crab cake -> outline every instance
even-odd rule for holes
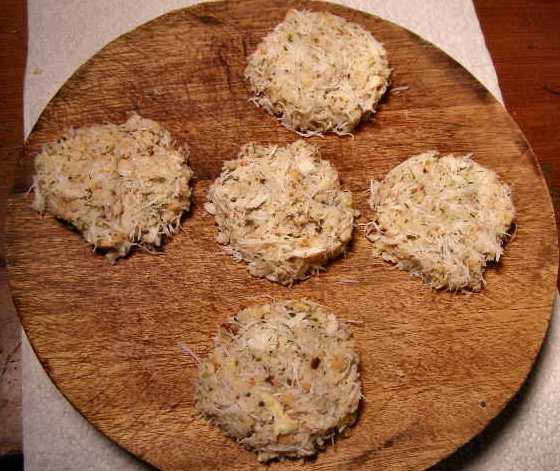
[[[438,156],[437,152],[427,152],[412,157],[391,170],[382,182],[372,181],[370,203],[375,212],[374,219],[367,227],[366,235],[373,243],[375,252],[385,260],[420,277],[434,288],[453,290],[480,290],[484,282],[483,273],[487,263],[499,260],[503,250],[502,245],[514,221],[515,211],[509,186],[501,183],[497,174],[475,162],[468,156]]]
[[[200,364],[196,385],[196,407],[213,424],[218,426],[229,436],[257,453],[259,460],[265,462],[272,459],[300,458],[314,455],[332,441],[334,436],[355,423],[361,396],[361,384],[359,372],[359,358],[352,335],[347,325],[319,305],[308,301],[295,301],[290,300],[250,307],[224,322],[214,341],[214,348]]]
[[[255,94],[251,101],[273,115],[277,115],[284,126],[304,136],[316,135],[331,131],[339,135],[350,134],[357,124],[371,115],[388,87],[390,72],[386,50],[371,34],[359,25],[329,13],[292,10],[276,28],[261,41],[254,53],[249,56],[245,74],[250,91]]]
[[[141,246],[150,249],[160,246],[164,236],[171,236],[179,227],[182,214],[189,209],[191,191],[189,183],[193,173],[187,164],[188,149],[174,144],[169,133],[156,122],[134,115],[122,125],[106,124],[69,130],[55,142],[45,145],[35,160],[36,172],[33,183],[35,195],[34,208],[40,212],[47,211],[74,226],[95,249],[102,249],[111,263],[127,255],[133,246]]]
[[[351,192],[341,190],[337,171],[328,161],[320,159],[317,147],[302,140],[285,146],[248,144],[243,146],[237,159],[225,162],[223,171],[210,188],[205,208],[215,219],[218,226],[218,242],[237,259],[247,262],[249,271],[253,276],[262,277],[286,285],[316,273],[331,259],[345,252],[352,236],[354,215]]]

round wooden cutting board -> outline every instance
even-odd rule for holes
[[[209,350],[213,333],[225,318],[269,295],[277,299],[305,297],[324,304],[341,318],[357,321],[352,327],[361,353],[364,400],[359,420],[351,435],[304,465],[306,469],[418,470],[438,462],[483,429],[522,385],[539,350],[550,318],[557,271],[557,242],[551,202],[536,160],[518,127],[484,87],[444,53],[400,27],[358,11],[316,1],[248,0],[204,4],[167,14],[113,41],[78,70],[48,105],[30,137],[19,164],[20,174],[8,206],[7,245],[11,289],[22,323],[44,368],[69,401],[97,428],[133,454],[166,471],[257,468],[256,457],[199,418],[193,406],[195,361],[179,347],[182,341],[202,357]],[[354,137],[310,138],[339,170],[344,187],[352,191],[363,224],[373,217],[367,203],[369,179],[379,179],[409,156],[427,150],[473,154],[476,161],[498,172],[512,188],[517,211],[518,233],[498,265],[488,269],[484,291],[469,295],[435,291],[407,273],[374,258],[361,226],[355,229],[353,246],[347,256],[332,263],[322,274],[288,288],[254,277],[217,246],[214,220],[202,210],[208,186],[219,173],[224,160],[235,158],[240,146],[249,141],[284,144],[299,138],[250,102],[243,78],[245,59],[263,37],[294,7],[332,12],[364,26],[387,47],[393,71],[393,86],[409,88],[388,95],[374,120],[361,126]],[[196,175],[193,207],[181,229],[158,257],[139,250],[112,267],[102,255],[94,254],[81,237],[50,216],[41,217],[31,209],[32,195],[27,193],[33,171],[33,159],[42,144],[55,139],[64,129],[104,122],[123,122],[132,111],[160,122],[192,150],[190,163]],[[270,469],[302,469],[300,462],[273,463]]]

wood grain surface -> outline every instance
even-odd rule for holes
[[[43,113],[19,162],[16,189],[9,201],[6,234],[11,289],[21,320],[45,369],[70,402],[94,425],[129,451],[161,469],[254,469],[257,458],[199,419],[193,407],[193,376],[197,366],[176,344],[183,341],[201,356],[210,348],[212,335],[222,320],[266,294],[278,299],[306,297],[325,304],[341,318],[363,321],[353,327],[363,361],[364,406],[354,432],[305,466],[315,469],[421,469],[437,462],[480,431],[502,408],[523,382],[541,345],[551,311],[557,271],[557,243],[552,206],[540,171],[526,140],[506,112],[476,80],[442,52],[402,28],[357,11],[318,2],[249,0],[206,4],[168,14],[112,42],[86,64],[65,85]],[[353,192],[364,223],[372,217],[366,201],[369,178],[382,178],[391,168],[414,153],[430,149],[457,153],[474,152],[477,161],[497,171],[512,186],[518,214],[518,232],[499,265],[487,272],[487,286],[481,294],[461,295],[431,290],[415,278],[373,258],[360,228],[355,231],[352,250],[345,258],[335,261],[324,274],[288,288],[250,277],[243,266],[224,254],[215,242],[215,223],[201,208],[210,182],[218,175],[223,161],[234,157],[240,145],[249,141],[286,143],[298,138],[262,111],[250,106],[242,75],[246,58],[263,36],[294,6],[327,10],[362,24],[387,46],[394,71],[394,87],[409,86],[407,92],[388,96],[375,120],[362,126],[353,138],[326,137],[310,139],[339,170],[344,186]],[[32,195],[27,194],[35,155],[42,144],[56,138],[66,127],[124,120],[132,110],[160,122],[191,149],[191,165],[196,174],[193,209],[160,257],[138,252],[113,267],[87,247],[81,238],[50,216],[40,217],[30,209]],[[270,468],[299,468],[299,463],[275,463]]]

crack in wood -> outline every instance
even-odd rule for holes
[[[15,347],[6,356],[3,367],[0,373],[0,380],[3,379],[8,369],[9,365],[13,362],[13,358],[14,356],[20,348],[21,346],[21,341],[18,341]]]
[[[550,94],[557,96],[560,96],[560,90],[558,90],[554,88],[547,86],[543,86],[543,89]]]

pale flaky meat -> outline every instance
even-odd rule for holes
[[[515,211],[509,187],[500,181],[496,173],[472,160],[469,156],[439,155],[435,152],[427,152],[412,157],[391,170],[382,182],[373,181],[371,185],[371,205],[375,212],[373,221],[367,226],[366,235],[373,242],[375,253],[387,261],[420,277],[434,288],[443,288],[455,291],[462,290],[480,290],[484,282],[483,275],[485,267],[489,262],[500,260],[503,250],[502,245],[514,221]]]
[[[251,274],[284,284],[289,284],[318,272],[331,259],[345,252],[352,236],[355,211],[352,207],[352,197],[350,192],[342,190],[337,171],[331,163],[320,158],[317,147],[302,140],[285,146],[248,144],[243,146],[237,159],[225,162],[223,171],[209,190],[206,210],[213,215],[218,225],[217,241],[239,260],[245,261]]]
[[[318,304],[305,300],[297,301],[289,300],[247,307],[223,324],[214,341],[214,347],[200,364],[197,380],[196,407],[213,424],[221,428],[226,434],[257,453],[260,461],[313,456],[331,442],[333,437],[355,423],[361,396],[361,383],[359,371],[359,359],[354,340],[348,326]]]
[[[178,229],[183,213],[189,209],[191,189],[189,183],[193,173],[187,164],[188,149],[173,142],[171,135],[156,122],[135,115],[123,124],[106,124],[69,130],[55,142],[45,145],[35,160],[36,173],[34,177],[33,187],[35,195],[34,208],[41,212],[47,211],[73,225],[95,249],[103,249],[111,262],[127,255],[133,246],[141,246],[149,250],[161,245],[163,238],[172,234]]]
[[[250,91],[254,94],[252,101],[273,115],[277,115],[284,126],[305,136],[333,132],[340,135],[351,133],[355,126],[374,112],[389,83],[390,72],[386,49],[362,26],[330,13],[291,10],[277,27],[262,40],[255,51],[249,56],[245,74]]]

